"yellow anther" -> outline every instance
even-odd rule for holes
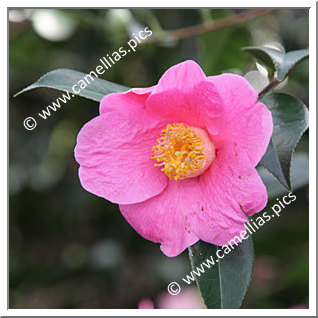
[[[167,124],[167,128],[161,131],[161,137],[157,140],[158,144],[152,148],[154,155],[152,158],[158,162],[154,166],[162,166],[162,171],[171,179],[178,180],[193,176],[198,171],[202,168],[206,161],[206,156],[204,152],[204,144],[201,136],[189,127],[181,123]]]

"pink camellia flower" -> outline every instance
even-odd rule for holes
[[[229,74],[207,77],[194,61],[186,61],[168,69],[155,86],[147,88],[136,88],[124,93],[116,93],[105,96],[100,105],[100,115],[89,122],[82,128],[78,136],[75,151],[76,160],[80,164],[79,177],[82,185],[87,191],[120,205],[120,209],[124,217],[141,236],[154,242],[160,242],[162,251],[168,256],[176,256],[200,239],[216,245],[223,245],[245,229],[244,224],[248,220],[245,214],[251,215],[263,209],[267,202],[267,192],[255,168],[264,154],[271,136],[273,125],[270,111],[261,103],[257,102],[258,94],[245,79],[237,75]]]
[[[206,309],[204,302],[196,287],[187,287],[181,290],[183,291],[177,295],[172,295],[165,291],[159,294],[156,298],[157,309]],[[147,298],[140,300],[138,305],[138,309],[155,309],[154,302]]]
[[[146,298],[147,299],[143,299],[139,302],[138,307],[138,309],[154,309],[154,305],[152,301],[150,299]]]
[[[197,288],[193,286],[194,287],[187,287],[182,289],[182,292],[176,295],[171,295],[166,291],[159,294],[156,299],[156,302],[158,306],[158,309],[206,309],[203,299],[200,294]]]
[[[296,305],[289,308],[290,309],[309,309],[308,305],[302,304],[298,305]]]

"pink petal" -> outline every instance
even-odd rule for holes
[[[151,299],[145,298],[147,299],[143,299],[139,302],[138,307],[138,309],[154,309],[154,305],[153,301],[149,300]]]
[[[157,86],[153,90],[147,101],[147,106],[152,113],[157,116],[167,118],[172,122],[182,122],[191,126],[203,127],[207,124],[211,125],[212,118],[219,117],[222,107],[221,100],[213,84],[209,83],[204,73],[198,64],[193,61],[189,60],[172,67],[165,72],[159,81]]]
[[[176,256],[199,239],[217,245],[225,245],[236,236],[239,236],[241,231],[245,230],[244,223],[249,221],[242,211],[251,215],[263,209],[267,202],[267,194],[266,189],[254,168],[244,153],[236,156],[234,146],[223,147],[218,153],[216,158],[209,170],[197,178],[176,181],[170,181],[166,189],[160,194],[144,202],[130,205],[120,205],[120,209],[125,218],[139,234],[145,238],[155,242],[161,242],[161,249],[168,256]]]
[[[242,211],[243,210],[246,214],[251,215],[262,210],[267,205],[267,194],[266,189],[262,181],[244,153],[238,154],[233,146],[226,146],[219,150],[215,160],[207,172],[200,177],[199,183],[201,194],[200,208],[198,213],[190,215],[191,230],[202,240],[217,245],[225,245],[242,231],[245,230],[244,223],[248,220]]]
[[[220,117],[222,109],[221,104],[218,100],[218,96],[216,91],[212,84],[205,81],[199,83],[186,91],[175,91],[171,90],[156,94],[157,93],[152,93],[147,100],[147,106],[152,113],[158,118],[167,118],[172,123],[182,123],[192,126],[204,128],[209,125],[214,133],[217,131],[213,126],[213,122],[215,118]]]
[[[244,150],[252,164],[256,166],[264,154],[268,145],[272,132],[273,125],[271,113],[262,103],[256,103],[258,95],[254,89],[243,77],[232,74],[223,74],[218,76],[207,77],[209,81],[214,84],[223,101],[224,117],[218,125],[221,139],[234,142],[238,145],[239,151]],[[215,132],[215,127],[208,128]]]
[[[101,115],[106,112],[108,112],[111,110],[117,110],[123,112],[124,112],[128,109],[138,109],[142,108],[145,109],[146,107],[147,94],[137,94],[131,90],[124,93],[117,93],[109,94],[104,97],[100,103],[100,106],[99,111]]]
[[[156,86],[150,86],[152,87],[140,88],[133,88],[129,91],[131,91],[136,94],[140,95],[147,94],[151,93],[155,87]]]
[[[195,62],[191,60],[188,60],[173,66],[166,71],[160,79],[157,85],[153,91],[154,94],[162,92],[169,90],[183,90],[191,88],[196,84],[202,81],[206,81],[206,77],[200,66]]]
[[[252,106],[256,103],[258,98],[258,94],[255,90],[244,77],[237,75],[228,73],[224,73],[219,75],[207,77],[207,80],[213,83],[215,86],[224,103],[227,110],[236,109],[243,109],[248,108]]]
[[[161,242],[161,248],[165,255],[172,257],[178,255],[185,249],[198,241],[198,238],[188,229],[189,223],[187,215],[197,206],[197,202],[193,198],[193,194],[196,190],[197,179],[189,179],[176,182],[170,179],[166,189],[160,194],[148,200],[141,203],[126,205],[121,204],[120,209],[124,217],[139,234],[145,238],[154,242]]]
[[[206,309],[203,299],[198,290],[195,286],[190,287],[183,287],[181,292],[176,295],[172,295],[167,292],[163,292],[158,295],[157,300],[158,305],[158,309]]]
[[[167,125],[151,118],[146,112],[146,110],[140,107],[133,100],[131,106],[124,109],[129,94],[119,95],[113,94],[113,98],[119,103],[122,95],[125,102],[113,106],[119,110],[108,110],[104,107],[102,115],[93,119],[82,128],[78,136],[75,151],[75,155],[76,159],[80,165],[79,175],[82,186],[88,191],[93,193],[115,203],[129,204],[144,201],[162,192],[167,184],[167,178],[165,174],[161,172],[159,167],[154,167],[154,162],[151,158],[152,154],[152,147],[161,130]]]
[[[219,117],[222,110],[222,104],[219,96],[213,84],[208,82],[201,68],[194,61],[186,61],[171,68],[163,75],[158,84],[153,90],[147,100],[147,106],[154,115],[161,118],[166,118],[173,122],[182,122],[191,126],[204,127],[212,124],[214,118]]]

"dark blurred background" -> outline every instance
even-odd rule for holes
[[[166,285],[172,281],[180,281],[190,270],[187,252],[175,258],[169,258],[163,255],[158,245],[143,239],[132,229],[121,215],[117,206],[87,192],[80,185],[77,173],[78,166],[74,159],[73,152],[77,134],[84,123],[98,115],[98,103],[76,96],[49,118],[41,121],[35,130],[27,131],[23,126],[24,118],[35,115],[61,95],[59,91],[41,88],[13,98],[13,94],[35,81],[46,72],[58,68],[68,68],[90,73],[99,63],[99,58],[116,50],[127,42],[135,31],[148,26],[154,32],[151,43],[145,43],[119,61],[100,77],[130,87],[142,87],[154,85],[167,68],[186,59],[193,59],[201,65],[207,75],[215,75],[226,71],[243,75],[260,91],[267,83],[265,69],[239,48],[250,45],[267,45],[288,51],[308,48],[308,10],[300,9],[277,10],[243,23],[181,39],[169,37],[165,31],[212,22],[250,10],[164,9],[148,10],[109,9],[88,10],[10,9],[9,17],[10,106],[9,110],[10,168],[9,255],[10,287],[9,308],[137,308],[142,299],[151,299],[157,308],[172,308],[203,307],[195,289],[189,289],[182,297],[165,295]],[[256,258],[253,280],[241,308],[285,308],[308,305],[308,132],[297,146],[293,169],[293,178],[297,199],[281,213],[281,217],[269,222],[254,235]],[[297,67],[278,90],[293,94],[308,105],[308,60]],[[262,171],[273,199],[285,192],[271,176]]]

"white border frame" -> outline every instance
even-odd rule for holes
[[[225,309],[221,310],[211,309],[181,309],[177,310],[169,309],[148,310],[130,309],[7,309],[8,293],[7,289],[8,283],[8,258],[7,249],[8,227],[8,214],[4,212],[8,210],[8,185],[3,177],[1,181],[1,201],[3,205],[0,226],[1,248],[2,261],[0,265],[1,280],[0,289],[0,316],[7,316],[120,316],[124,315],[137,316],[161,316],[165,315],[178,316],[226,316],[230,315],[247,316],[316,316],[316,5],[316,1],[292,1],[268,0],[262,5],[258,5],[253,1],[243,0],[239,2],[223,0],[221,5],[215,2],[204,0],[196,0],[196,7],[205,7],[224,8],[228,7],[251,8],[270,8],[310,8],[309,13],[309,40],[310,46],[309,73],[309,98],[311,106],[309,120],[310,129],[309,146],[309,165],[310,169],[309,192],[310,197],[309,208],[310,213],[309,236],[309,305],[310,309],[239,309],[231,310]],[[88,3],[84,2],[80,3],[74,0],[54,0],[54,7],[68,8],[73,7],[94,7],[103,8],[107,2],[108,7],[118,8],[123,7],[151,7],[174,8],[187,6],[194,9],[193,2],[186,3],[182,0],[173,1],[169,0],[161,0],[160,4],[139,0],[131,1],[123,0],[119,2],[114,0],[102,1],[92,0]],[[19,0],[5,2],[6,7],[1,7],[1,30],[4,40],[7,36],[7,11],[8,7],[34,7],[52,7],[39,0],[32,0],[27,3]],[[0,127],[0,141],[1,149],[8,149],[8,113],[4,105],[9,102],[4,102],[0,110],[3,121]],[[8,53],[2,48],[1,53],[2,57],[1,62],[8,75]],[[1,164],[4,175],[9,172],[4,171],[8,166],[8,157],[1,155]],[[2,86],[3,98],[8,95],[8,81],[3,79]]]

